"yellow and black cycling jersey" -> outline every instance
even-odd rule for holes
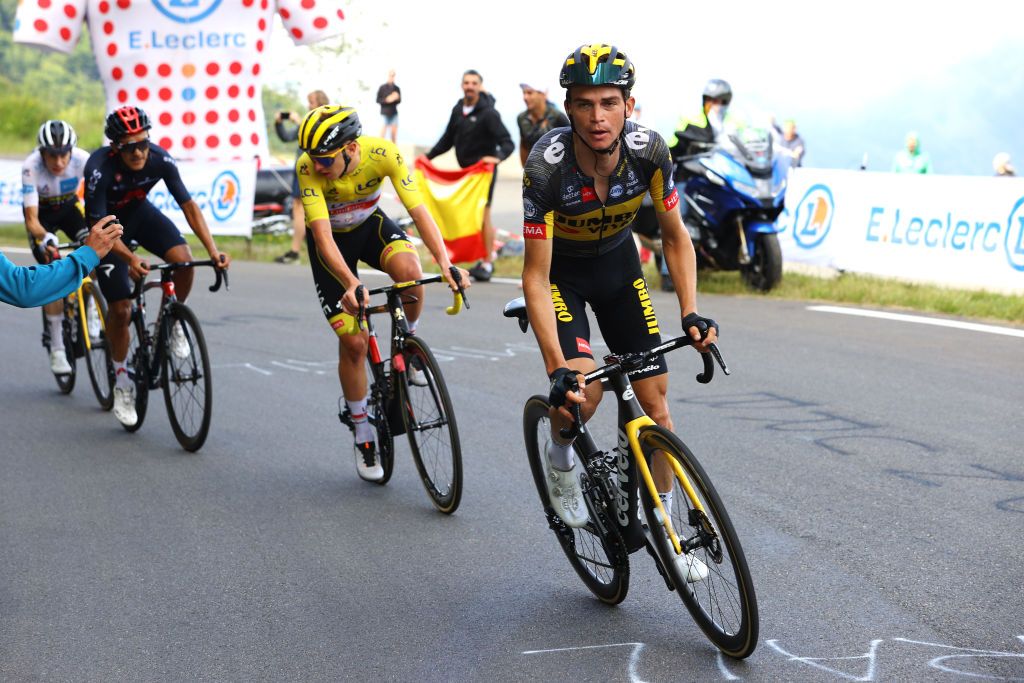
[[[334,232],[348,232],[360,226],[375,210],[379,202],[384,178],[389,178],[405,208],[410,211],[423,203],[413,177],[394,143],[381,138],[361,136],[357,140],[360,146],[360,161],[355,171],[336,180],[331,180],[317,173],[308,154],[303,153],[296,162],[296,171],[307,226],[314,220],[327,219]],[[341,163],[340,157],[335,163]]]
[[[534,145],[524,169],[523,190],[524,218],[523,236],[528,239],[553,239],[553,253],[558,256],[591,257],[606,254],[629,238],[629,227],[639,208],[643,197],[649,190],[657,212],[674,210],[679,200],[672,180],[672,163],[666,143],[658,133],[627,120],[620,143],[621,158],[608,182],[607,200],[603,204],[594,190],[594,180],[581,172],[575,158],[572,131],[569,127],[552,129]]]

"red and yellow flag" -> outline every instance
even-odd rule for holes
[[[452,262],[465,262],[483,258],[485,254],[482,237],[483,215],[494,170],[494,165],[481,162],[459,170],[443,170],[435,167],[424,156],[415,159],[414,174],[425,204],[438,225]]]

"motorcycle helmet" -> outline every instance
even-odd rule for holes
[[[714,99],[721,100],[726,107],[731,103],[732,95],[732,91],[731,87],[727,81],[720,79],[711,79],[706,84],[704,88],[703,95],[703,100]]]

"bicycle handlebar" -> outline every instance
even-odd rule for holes
[[[391,284],[367,290],[365,285],[359,284],[354,292],[358,307],[356,319],[357,323],[342,331],[346,334],[354,334],[360,330],[366,329],[365,324],[365,319],[367,312],[367,308],[363,301],[363,293],[366,292],[369,296],[436,282],[443,282],[443,277],[439,273],[416,280]],[[445,309],[449,315],[455,315],[459,313],[464,305],[467,311],[470,307],[462,283],[461,274],[456,267],[452,265],[450,272],[458,287],[453,293],[453,304]]]
[[[211,259],[198,261],[176,262],[156,264],[150,267],[149,271],[172,271],[183,268],[190,268],[206,266],[214,268],[215,274],[215,283],[209,287],[209,291],[216,292],[221,288],[222,284],[226,290],[229,290],[229,285],[228,274],[226,270],[219,268],[217,264]],[[133,290],[132,299],[138,298],[146,284],[146,278],[144,277],[137,281]]]

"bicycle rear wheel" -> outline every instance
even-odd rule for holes
[[[625,599],[629,586],[628,555],[622,547],[606,537],[594,521],[600,513],[596,512],[600,506],[593,503],[594,489],[586,485],[582,486],[592,519],[584,528],[571,528],[565,525],[550,506],[545,479],[547,475],[547,446],[551,438],[549,411],[549,405],[544,397],[534,395],[525,404],[523,421],[526,450],[535,485],[550,526],[554,532],[570,564],[590,591],[602,602],[614,605]]]
[[[657,425],[641,429],[638,439],[649,468],[656,450],[677,463],[704,512],[697,510],[677,472],[673,479],[672,503],[669,519],[678,538],[690,550],[691,554],[677,554],[652,498],[642,481],[639,495],[647,517],[653,544],[677,592],[694,619],[707,636],[723,653],[736,658],[746,658],[756,649],[759,627],[759,621],[755,591],[743,551],[728,515],[708,476],[685,444],[669,430]],[[698,561],[708,569],[706,578],[688,583],[686,579]]]
[[[81,341],[92,388],[101,408],[107,412],[113,407],[113,395],[114,375],[105,328],[105,322],[107,315],[107,306],[105,300],[94,285],[87,283],[82,286],[82,294],[85,312],[85,319],[80,319],[79,328],[81,332]]]
[[[412,454],[423,485],[434,506],[443,513],[450,514],[456,510],[461,500],[463,474],[460,442],[455,415],[442,373],[426,342],[415,336],[406,337],[403,353],[407,370],[401,383],[403,415]],[[409,370],[415,370],[423,386],[411,383]]]
[[[203,334],[195,315],[185,304],[175,302],[170,304],[166,310],[161,330],[163,351],[161,360],[162,374],[162,385],[166,407],[171,426],[177,440],[184,449],[192,453],[200,449],[207,438],[212,415],[212,381],[209,358]],[[174,326],[179,326],[182,332],[177,346],[174,341]]]

